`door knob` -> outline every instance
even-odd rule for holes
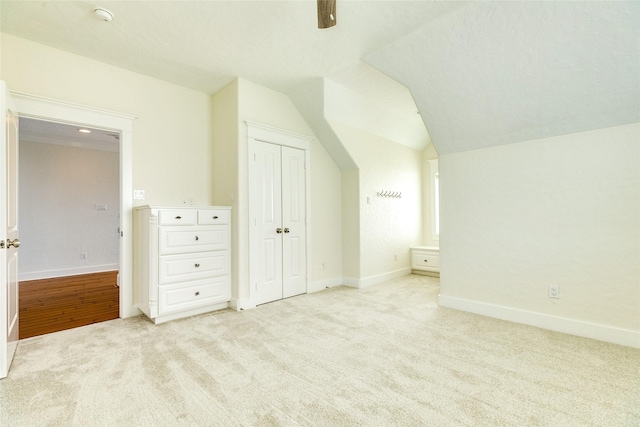
[[[290,232],[289,228],[285,228],[284,231],[284,233],[289,233]]]
[[[276,233],[281,234],[283,230],[281,229],[283,228],[277,228],[276,231]]]
[[[20,242],[19,239],[14,239],[13,241],[9,239],[7,239],[7,249],[11,247],[12,246],[16,248],[17,248],[20,246]]]

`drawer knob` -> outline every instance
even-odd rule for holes
[[[200,293],[198,290],[196,293],[195,291],[195,296],[199,296],[200,294]]]
[[[200,266],[199,262],[198,264],[197,262],[195,265],[196,268],[199,268]]]
[[[218,216],[213,216],[213,219],[218,219]]]
[[[180,216],[177,216],[174,218],[178,220],[181,219],[183,218]]]
[[[423,261],[426,263],[428,263],[428,260],[426,259]]]
[[[199,237],[197,236],[195,236],[195,240],[198,241],[199,239]]]

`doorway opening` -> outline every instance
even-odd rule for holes
[[[119,155],[120,145],[118,132],[27,118],[22,118],[20,122],[19,191],[20,196],[19,215],[22,243],[19,274],[20,288],[20,339],[113,319],[119,317],[119,292],[118,287],[120,224],[120,164]]]

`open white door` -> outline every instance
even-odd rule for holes
[[[0,125],[0,185],[0,333],[0,378],[5,378],[8,374],[18,342],[18,248],[20,244],[18,237],[18,118],[6,85],[4,81],[0,81],[0,111],[3,118]]]

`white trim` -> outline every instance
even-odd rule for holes
[[[640,348],[640,332],[626,329],[619,328],[545,314],[470,300],[444,295],[439,295],[439,305],[445,307],[473,313],[495,318],[528,325],[563,333],[589,338],[635,348]]]
[[[343,277],[343,284],[346,286],[358,288],[364,288],[378,284],[397,278],[405,276],[411,274],[411,267],[404,268],[377,275],[359,279],[347,277]]]
[[[133,130],[133,122],[137,117],[129,114],[110,111],[48,98],[14,91],[10,91],[18,110],[22,116],[48,121],[72,124],[76,125],[81,124],[96,128],[100,128],[116,130]],[[56,109],[55,116],[52,116],[50,108],[54,105]]]
[[[119,270],[119,264],[107,264],[105,265],[97,265],[64,269],[40,271],[25,273],[19,273],[19,282],[26,281],[53,278],[71,276]]]
[[[247,132],[247,146],[248,150],[247,167],[247,177],[250,186],[255,170],[252,159],[255,148],[258,142],[284,146],[304,150],[305,154],[305,211],[306,267],[306,292],[309,292],[310,282],[310,275],[312,270],[311,241],[311,141],[315,138],[246,120]],[[251,285],[255,282],[252,280],[255,275],[251,268],[253,240],[255,239],[251,218],[255,217],[253,210],[251,188],[249,191],[248,210],[250,222],[248,231],[249,239],[249,298],[246,304],[243,299],[238,300],[237,304],[243,301],[239,309],[248,309],[256,307],[255,298],[255,287]]]
[[[315,138],[287,131],[253,122],[249,121],[246,121],[248,138],[263,142],[272,143],[278,145],[282,145],[305,150],[310,150],[311,141]]]
[[[322,280],[311,282],[309,282],[308,286],[307,293],[313,293],[325,290],[325,289],[343,285],[343,281],[344,281],[342,277],[337,277],[335,278]]]
[[[411,274],[411,268],[409,267],[404,268],[374,276],[367,277],[359,280],[359,288],[363,288],[378,284],[397,278],[405,276]]]
[[[210,305],[206,306],[178,312],[156,317],[150,320],[155,324],[159,324],[164,323],[168,321],[189,317],[196,316],[202,314],[213,312],[221,310],[228,308],[228,302],[224,302],[214,305]]]
[[[132,225],[133,193],[133,153],[133,121],[136,117],[132,115],[100,109],[18,92],[10,92],[15,102],[19,116],[29,117],[37,119],[84,126],[100,129],[120,131],[120,228],[122,235],[120,242],[119,276],[120,280],[120,318],[135,316],[141,313],[133,303],[132,254],[133,229]]]
[[[250,299],[244,298],[239,299],[237,298],[232,298],[229,303],[229,307],[237,311],[248,310],[257,308],[256,307],[256,306]]]
[[[360,288],[360,280],[356,278],[347,277],[343,277],[343,279],[342,281],[344,285],[349,287]]]

